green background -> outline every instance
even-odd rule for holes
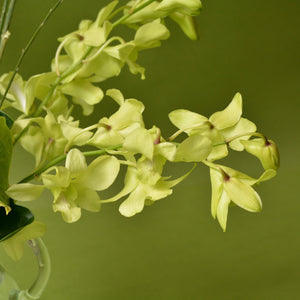
[[[299,298],[300,262],[299,188],[300,170],[299,148],[300,72],[300,2],[296,0],[285,1],[273,0],[240,1],[236,0],[203,1],[203,10],[198,19],[201,40],[195,42],[189,41],[173,23],[169,22],[172,36],[162,47],[142,53],[139,62],[147,68],[147,79],[143,81],[124,70],[119,78],[110,80],[101,85],[105,89],[114,87],[122,89],[126,97],[133,97],[142,100],[146,104],[145,117],[147,128],[155,124],[163,128],[164,136],[170,135],[175,129],[168,120],[167,114],[177,108],[186,108],[207,116],[225,107],[237,91],[242,93],[244,101],[244,116],[255,122],[259,130],[278,143],[281,155],[281,167],[276,178],[257,187],[263,201],[263,211],[258,214],[248,213],[236,207],[230,209],[227,232],[223,233],[219,225],[210,215],[210,184],[208,171],[203,165],[196,169],[188,179],[174,189],[173,195],[158,202],[129,220],[118,213],[118,204],[105,205],[99,214],[84,213],[79,223],[70,225],[63,222],[60,215],[51,212],[51,201],[49,195],[30,205],[37,218],[46,223],[48,230],[44,238],[50,252],[52,261],[52,275],[42,300],[98,300],[181,300],[185,299],[200,300],[293,300]],[[84,18],[95,18],[98,10],[110,1],[92,0],[65,0],[61,6],[45,27],[22,64],[21,73],[25,79],[34,74],[49,70],[49,65],[57,46],[56,38],[76,29],[80,20]],[[54,1],[46,0],[18,0],[11,29],[12,34],[0,71],[6,72],[13,68],[21,49]],[[28,249],[20,262],[14,264],[0,248],[1,263],[9,269],[23,288],[28,287],[37,273],[33,258]],[[233,158],[224,162],[255,177],[261,171],[259,162],[242,154],[233,154]],[[23,153],[18,151],[13,164],[12,182],[27,174],[33,162]],[[95,121],[113,108],[103,102],[93,116]],[[185,164],[168,171],[174,175],[181,174],[188,168]],[[82,119],[81,125],[85,126],[94,120]]]

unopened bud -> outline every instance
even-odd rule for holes
[[[272,169],[277,170],[280,164],[280,158],[278,149],[276,145],[273,141],[261,138],[257,138],[252,140],[240,141],[244,146],[247,152],[257,157],[261,162],[265,170],[266,169]]]

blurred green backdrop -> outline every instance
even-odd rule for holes
[[[276,178],[258,187],[264,207],[260,214],[247,213],[238,208],[230,208],[227,233],[223,233],[217,222],[210,217],[210,183],[207,170],[203,167],[196,169],[190,177],[175,189],[173,195],[156,203],[131,219],[124,218],[117,212],[118,204],[104,206],[99,214],[84,213],[83,217],[78,223],[70,225],[63,222],[60,215],[51,212],[51,201],[47,197],[30,205],[37,218],[47,224],[48,230],[44,238],[52,257],[52,275],[42,300],[98,300],[169,300],[198,299],[209,300],[298,299],[300,274],[299,197],[298,193],[300,174],[299,146],[300,74],[300,1],[258,0],[249,1],[227,0],[203,1],[204,8],[198,19],[200,31],[200,40],[196,42],[189,41],[173,23],[169,22],[172,35],[170,40],[163,43],[163,47],[144,52],[139,62],[147,68],[147,79],[142,81],[125,70],[119,78],[110,80],[101,86],[105,89],[113,87],[120,88],[127,97],[136,97],[146,104],[145,118],[148,128],[154,123],[163,128],[167,137],[174,129],[168,121],[167,114],[173,109],[186,108],[208,116],[212,113],[225,107],[238,90],[242,93],[244,101],[244,116],[257,123],[258,129],[277,142],[281,151],[282,165]],[[57,46],[56,38],[76,29],[80,20],[84,18],[94,18],[101,7],[110,1],[101,0],[66,0],[45,27],[22,64],[21,73],[25,79],[34,74],[49,70],[49,65]],[[12,70],[22,47],[55,0],[18,0],[11,29],[12,33],[1,68],[2,73]],[[1,262],[10,270],[23,288],[28,287],[35,276],[36,271],[32,254],[28,250],[20,263],[13,263],[0,248]],[[255,176],[259,163],[242,155],[235,155],[230,161],[231,165]],[[13,165],[12,182],[26,174],[32,161],[19,151]],[[100,104],[93,118],[97,120],[110,105]],[[187,168],[183,166],[172,171],[180,174]],[[89,118],[81,120],[83,127],[93,120]],[[24,168],[16,170],[22,164]]]

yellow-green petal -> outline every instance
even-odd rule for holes
[[[228,207],[231,201],[231,200],[227,193],[223,190],[222,194],[219,201],[217,208],[217,218],[224,232],[226,231],[227,218],[228,212]]]
[[[229,128],[223,129],[221,132],[224,137],[226,140],[236,136],[241,135],[247,133],[252,133],[256,132],[256,125],[252,122],[244,118],[241,118],[238,123],[234,126]],[[244,140],[248,140],[251,136],[251,134],[249,135],[244,135],[231,141],[229,144],[230,148],[236,151],[241,151],[245,150],[243,145],[240,141]]]
[[[124,102],[124,97],[120,90],[116,89],[110,89],[106,91],[106,95],[110,97],[121,106]]]
[[[96,146],[100,148],[103,148],[112,147],[123,143],[124,139],[121,134],[117,131],[112,129],[107,129],[103,127],[100,127],[96,132],[94,136],[88,141],[88,144]]]
[[[77,175],[79,174],[87,168],[86,160],[84,156],[81,151],[75,148],[73,149],[71,149],[67,155],[65,165],[67,169],[69,169],[72,175]]]
[[[218,205],[223,191],[223,183],[222,176],[220,172],[210,167],[211,190],[212,188],[211,205],[211,213],[214,219],[215,217],[216,219]]]
[[[139,183],[137,179],[136,169],[132,167],[128,167],[128,168],[124,181],[124,186],[122,190],[116,195],[110,198],[102,200],[99,202],[105,203],[114,202],[127,195],[133,191],[137,186]]]
[[[81,208],[76,205],[75,201],[77,197],[77,191],[74,186],[70,185],[70,187],[64,192],[59,194],[58,198],[54,200],[53,207],[53,211],[55,212],[60,211],[65,222],[69,223],[73,223],[79,220],[81,216]]]
[[[209,119],[210,122],[219,130],[221,130],[236,125],[239,120],[240,120],[242,113],[242,97],[240,93],[237,93],[234,97],[229,105],[222,111],[217,112],[212,115]]]
[[[30,201],[35,200],[40,197],[41,194],[45,187],[41,185],[37,185],[29,183],[22,183],[18,184],[14,184],[10,186],[6,192],[7,195],[11,198],[15,200],[22,201]]]
[[[31,126],[23,136],[21,137],[20,142],[22,146],[25,150],[35,156],[35,166],[37,167],[41,161],[44,149],[44,147],[45,133],[37,126]]]
[[[106,6],[101,9],[97,16],[95,23],[94,22],[93,26],[102,26],[102,25],[104,22],[113,11],[117,5],[119,1],[115,0],[116,1],[113,1]]]
[[[109,118],[109,125],[112,126],[112,129],[119,130],[123,129],[127,127],[133,123],[139,123],[141,127],[145,127],[144,126],[142,115],[143,110],[144,112],[144,107],[143,103],[135,99],[129,99],[124,102],[124,104],[120,106],[119,110],[115,113]]]
[[[124,63],[130,55],[133,50],[136,46],[133,42],[129,42],[131,43],[120,44],[116,46],[110,47],[106,47],[104,51],[112,57],[113,57],[119,60]]]
[[[86,45],[94,47],[98,47],[102,45],[105,41],[106,40],[106,36],[104,28],[98,27],[90,27],[84,34],[84,39],[83,41]]]
[[[181,28],[182,30],[186,35],[188,37],[192,40],[197,40],[198,38],[196,23],[196,22],[193,17],[179,12],[175,12],[170,15],[170,16]]]
[[[129,134],[125,139],[123,145],[124,148],[133,153],[140,153],[142,154],[149,159],[152,160],[153,156],[154,146],[152,136],[146,129],[142,128],[138,128]]]
[[[259,196],[251,186],[235,178],[231,177],[229,180],[225,181],[223,185],[225,190],[232,201],[237,205],[246,210],[253,212],[257,212],[261,211],[262,207],[262,203],[260,198]]]
[[[138,186],[129,196],[125,201],[123,201],[119,208],[119,212],[124,216],[129,217],[131,217],[138,213],[139,213],[143,210],[145,202],[146,197],[146,193],[145,192],[141,186]]]
[[[220,131],[215,128],[208,128],[210,129],[204,131],[203,134],[208,137],[211,141],[213,145],[213,146],[212,150],[207,158],[207,160],[212,161],[218,160],[223,158],[227,156],[228,154],[228,152],[227,145],[222,142],[224,142],[224,138]]]
[[[154,153],[155,155],[158,154],[162,156],[168,160],[170,161],[174,161],[175,159],[177,149],[175,144],[167,142],[163,142],[156,145],[155,144]]]
[[[92,132],[88,131],[86,131],[74,125],[69,123],[70,122],[61,121],[60,124],[63,135],[69,142],[69,146],[73,145],[77,145],[80,146],[86,144],[93,134]]]
[[[168,14],[167,13],[163,11],[156,11],[155,8],[160,4],[156,1],[153,2],[144,8],[134,14],[133,14],[124,22],[129,24],[143,22],[146,20],[152,20],[164,17]],[[137,1],[131,1],[132,6]],[[129,13],[129,10],[126,12]]]
[[[87,187],[93,190],[98,191],[104,190],[108,188],[115,180],[119,172],[120,164],[117,158],[113,156],[104,155],[97,158],[89,165],[80,178],[80,183],[84,184]]]
[[[155,47],[160,46],[160,42],[161,40],[165,40],[169,38],[170,34],[169,30],[162,24],[158,22],[156,20],[154,21],[146,24],[140,27],[137,31],[134,38],[134,41],[137,47],[141,49],[151,48]]]
[[[56,173],[55,175],[44,173],[41,176],[44,186],[50,189],[53,188],[60,187],[64,188],[68,187],[71,181],[71,176],[70,172],[67,168],[60,166],[56,167],[55,167],[51,170],[55,169]]]
[[[96,191],[84,187],[79,185],[79,186],[76,187],[77,192],[77,196],[76,203],[79,207],[91,212],[96,212],[100,211],[101,204],[99,200],[100,200],[99,196]]]
[[[209,120],[205,117],[199,114],[183,109],[179,109],[174,111],[173,111],[169,114],[169,118],[172,123],[178,128],[188,133],[192,130],[192,128],[196,129],[198,127],[205,125],[203,124]]]
[[[258,183],[269,180],[276,176],[277,172],[276,170],[272,169],[268,169],[266,170],[265,170],[263,174],[257,179],[256,183]]]
[[[85,63],[78,72],[77,76],[81,78],[89,78],[89,82],[100,82],[112,77],[119,75],[121,71],[121,67],[122,67],[124,63],[117,59],[111,56],[103,50],[97,57],[92,60]]]
[[[210,139],[205,136],[201,135],[192,135],[186,139],[178,146],[175,161],[195,162],[199,162],[202,161],[207,158],[210,153],[212,149],[212,143]]]
[[[61,91],[65,94],[72,96],[75,98],[79,98],[86,102],[86,103],[90,105],[94,105],[100,102],[102,99],[104,95],[102,91],[99,87],[97,87],[92,84],[87,80],[75,80],[73,81],[65,84],[60,87]]]

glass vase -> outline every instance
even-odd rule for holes
[[[29,289],[25,290],[20,290],[18,286],[13,277],[8,274],[4,268],[0,264],[0,300],[30,300],[39,299],[43,292],[48,282],[51,270],[50,261],[49,255],[46,247],[42,240],[39,237],[38,239],[30,240],[27,243],[36,257],[39,269],[38,275],[35,281]]]

